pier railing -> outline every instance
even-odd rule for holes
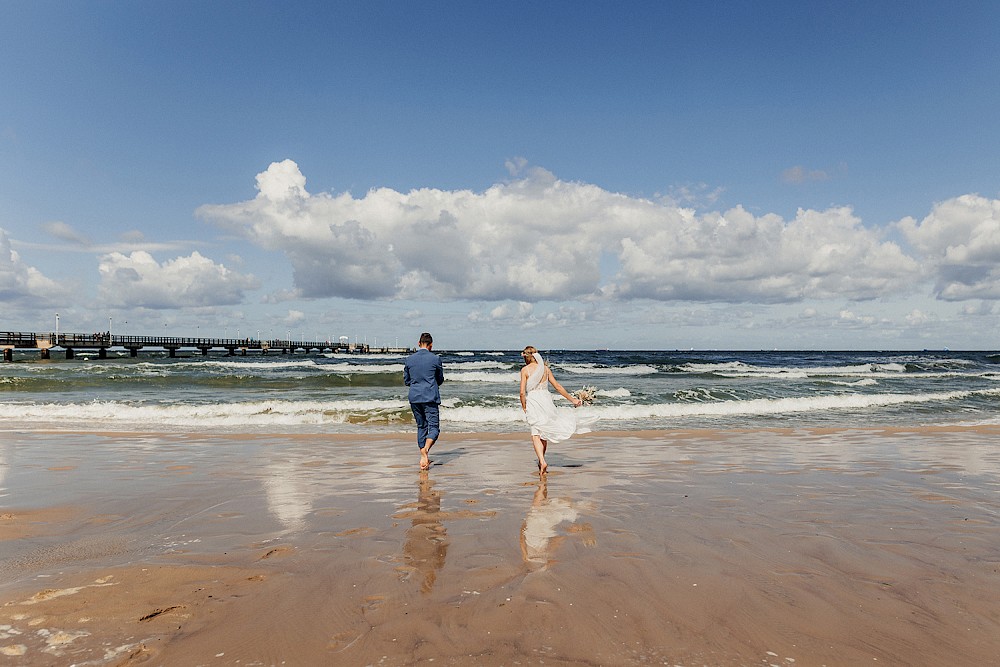
[[[129,350],[133,357],[143,348],[160,348],[168,351],[171,357],[175,356],[176,351],[183,348],[198,349],[204,356],[212,349],[226,349],[229,355],[234,355],[238,349],[244,356],[248,350],[266,354],[270,351],[279,351],[286,354],[302,350],[309,351],[316,350],[323,351],[359,353],[379,352],[394,353],[407,352],[405,348],[373,348],[366,344],[343,344],[339,342],[278,339],[261,340],[252,338],[230,338],[114,335],[109,332],[99,332],[90,334],[49,332],[0,332],[0,347],[3,351],[4,360],[12,361],[14,349],[35,349],[41,351],[42,358],[49,358],[49,350],[57,347],[66,350],[66,358],[73,358],[76,349],[97,349],[101,358],[105,358],[108,348],[119,347]]]

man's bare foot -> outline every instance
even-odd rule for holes
[[[430,462],[427,450],[423,448],[420,451],[420,470],[428,470],[430,466]]]

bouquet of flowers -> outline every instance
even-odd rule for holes
[[[597,391],[596,387],[592,386],[585,386],[580,389],[572,393],[572,395],[581,401],[583,405],[587,405],[592,404],[596,395]]]

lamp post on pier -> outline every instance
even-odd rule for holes
[[[55,312],[55,344],[58,345],[59,343],[59,314]]]

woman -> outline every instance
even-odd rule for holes
[[[551,371],[535,347],[528,346],[521,352],[526,365],[520,371],[520,401],[531,431],[533,445],[538,461],[538,466],[541,474],[545,474],[548,467],[544,457],[549,441],[556,442],[567,439],[575,434],[588,432],[597,418],[578,419],[578,415],[570,410],[556,408],[549,390],[549,384],[577,408],[583,402],[569,393],[556,381]]]

